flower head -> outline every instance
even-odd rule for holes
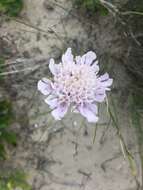
[[[90,122],[96,123],[98,120],[98,115],[97,102],[103,102],[106,96],[106,91],[109,91],[112,84],[113,80],[109,78],[109,76],[107,73],[103,75],[99,76],[98,74],[99,70],[98,61],[95,59],[97,58],[95,53],[91,51],[88,52],[82,56],[77,56],[74,58],[70,48],[69,47],[62,57],[62,62],[56,65],[54,59],[50,59],[49,68],[53,76],[53,80],[51,80],[44,78],[38,82],[38,90],[46,96],[45,102],[48,104],[51,109],[53,109],[52,113],[53,117],[57,120],[61,120],[67,112],[70,107],[75,111],[80,113],[83,116]]]

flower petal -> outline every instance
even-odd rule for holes
[[[109,88],[112,84],[113,83],[113,79],[109,78],[109,77],[108,73],[105,73],[105,74],[99,77],[98,79],[100,87],[106,88],[104,89],[106,90],[110,90],[110,88]]]
[[[45,95],[49,95],[50,94],[52,90],[51,81],[45,78],[41,79],[43,80],[38,81],[38,83],[37,87],[40,92]]]
[[[89,109],[94,113],[97,114],[98,112],[98,110],[97,105],[93,104],[86,104]]]
[[[58,102],[57,98],[46,97],[48,98],[45,99],[46,104],[47,103],[51,109],[53,109],[57,107],[58,106]]]
[[[81,64],[81,56],[77,56],[75,57],[76,63],[77,64]]]
[[[69,63],[73,63],[73,55],[71,49],[72,48],[68,48],[66,52],[65,51],[65,55],[64,53],[62,57],[62,62],[65,64]]]
[[[52,114],[56,121],[57,120],[61,120],[67,112],[68,110],[68,104],[66,103],[61,103],[57,108],[52,111]]]
[[[100,81],[103,81],[101,82],[108,80],[109,79],[109,75],[110,74],[106,73],[105,74],[100,76]]]
[[[97,60],[91,67],[93,71],[94,70],[95,73],[98,73],[99,72],[99,68],[98,64],[97,66],[98,62]]]
[[[82,63],[85,64],[91,65],[96,58],[97,58],[96,54],[92,51],[87,52],[85,55],[82,56]]]
[[[95,96],[95,101],[97,102],[101,102],[99,103],[103,102],[106,96],[105,89],[100,89],[96,91]]]
[[[103,86],[106,87],[106,90],[110,88],[107,87],[110,87],[112,85],[113,81],[113,79],[108,79],[107,81],[103,82],[102,83]]]
[[[54,59],[50,59],[49,68],[52,74],[55,75],[56,75],[60,72],[61,64],[55,64],[55,63]]]
[[[82,116],[83,115],[88,121],[88,122],[95,123],[98,121],[98,117],[96,116],[97,110],[97,109],[96,105],[92,104],[82,104],[84,105],[80,105],[78,108],[78,109]]]

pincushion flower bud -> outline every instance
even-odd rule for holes
[[[68,48],[64,55],[63,54],[61,63],[55,64],[54,58],[50,60],[49,67],[50,70],[53,75],[53,79],[51,80],[44,78],[38,82],[38,90],[46,96],[45,101],[49,106],[52,110],[53,117],[57,120],[61,120],[65,115],[69,109],[73,110],[79,113],[88,120],[88,122],[96,123],[98,120],[98,112],[97,103],[100,102],[100,103],[104,101],[106,97],[106,91],[109,91],[113,81],[113,79],[109,78],[109,76],[106,72],[104,75],[98,76],[99,68],[96,54],[91,51],[88,52],[82,56],[78,56],[74,57],[72,53],[71,48]]]

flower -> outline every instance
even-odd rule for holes
[[[61,120],[65,115],[71,107],[74,112],[78,112],[90,122],[96,123],[98,120],[98,115],[97,117],[98,112],[97,103],[100,102],[100,103],[104,101],[106,96],[106,91],[109,91],[113,81],[114,80],[108,77],[110,76],[106,73],[100,76],[98,75],[99,69],[97,58],[96,54],[91,51],[88,52],[82,56],[78,56],[74,57],[70,48],[69,47],[62,57],[62,62],[56,65],[54,59],[50,59],[49,68],[53,75],[53,79],[51,80],[44,78],[38,82],[38,90],[47,97],[46,97],[45,101],[53,111],[52,112],[53,117],[57,120]]]

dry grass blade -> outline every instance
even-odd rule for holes
[[[114,114],[116,115],[116,118],[115,117],[112,112],[110,107],[108,107],[109,114],[112,120],[113,124],[115,127],[117,131],[117,134],[119,139],[121,150],[123,154],[124,158],[127,158],[127,162],[128,161],[132,176],[134,177],[134,178],[136,182],[138,188],[140,185],[137,179],[137,169],[135,160],[132,154],[128,149],[126,145],[123,137],[121,133],[120,128],[117,121],[118,120],[117,118],[116,120],[117,116],[115,108],[115,105],[113,99],[114,98],[111,98],[112,106],[114,110]]]

